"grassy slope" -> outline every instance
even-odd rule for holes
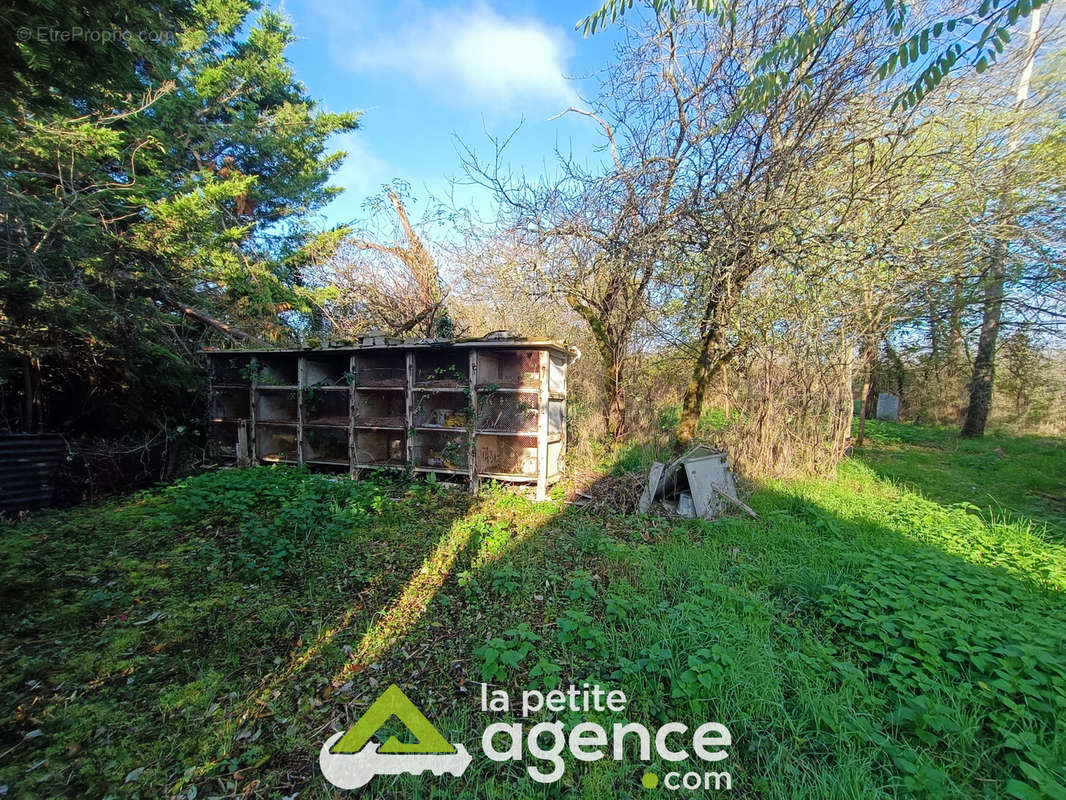
[[[399,683],[451,741],[464,741],[476,760],[462,778],[376,778],[360,797],[641,797],[644,764],[570,763],[561,784],[548,790],[525,777],[521,765],[490,764],[480,755],[479,732],[490,720],[476,709],[482,675],[512,690],[593,679],[627,692],[629,719],[648,723],[722,721],[737,737],[728,763],[737,797],[1066,797],[1066,550],[1060,538],[1066,452],[1059,441],[999,439],[959,446],[944,432],[876,424],[867,450],[841,467],[837,480],[771,484],[752,495],[763,523],[734,519],[712,523],[604,516],[491,490],[476,501],[445,487],[337,481],[280,468],[210,474],[123,503],[48,515],[0,533],[0,693],[5,721],[0,734],[0,781],[16,796],[337,796],[316,773],[317,747],[334,730],[349,726],[388,683]]]
[[[1032,436],[1012,436],[994,432],[979,440],[961,439],[950,429],[876,423],[871,424],[871,445],[860,451],[860,456],[878,475],[920,492],[928,498],[944,504],[970,503],[989,511],[994,518],[1032,520],[1038,527],[1047,526],[1047,533],[1060,539],[1066,538],[1066,501],[1063,450],[1066,444],[1062,439]]]

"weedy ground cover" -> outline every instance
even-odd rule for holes
[[[451,741],[463,741],[476,759],[463,777],[377,777],[361,793],[381,798],[647,798],[640,776],[665,766],[628,761],[569,762],[562,781],[546,788],[529,780],[522,764],[495,764],[479,756],[480,731],[497,718],[479,711],[480,681],[512,691],[591,681],[626,692],[626,718],[653,728],[667,721],[725,723],[737,738],[727,763],[735,796],[749,798],[1066,797],[1066,550],[1061,535],[1066,449],[1051,440],[997,438],[960,446],[944,431],[874,423],[869,446],[841,466],[834,480],[767,483],[749,499],[763,518],[698,522],[598,514],[552,502],[536,504],[497,486],[474,498],[440,485],[375,478],[359,484],[286,468],[217,471],[112,504],[49,514],[0,531],[1,784],[17,797],[339,797],[316,772],[317,749],[332,731],[350,726],[386,686],[397,682]],[[590,717],[609,728],[614,716]]]

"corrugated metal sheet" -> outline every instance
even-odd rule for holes
[[[54,494],[54,479],[59,466],[67,459],[68,448],[63,438],[55,434],[18,434],[0,433],[0,510],[9,513],[21,510],[37,509],[48,505],[52,502]]]

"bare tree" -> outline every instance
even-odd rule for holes
[[[387,185],[381,196],[372,199],[368,206],[373,214],[380,215],[388,205],[396,216],[390,242],[381,242],[368,223],[360,234],[349,237],[327,267],[328,280],[336,295],[326,306],[325,312],[335,332],[341,335],[350,335],[367,328],[377,328],[396,336],[413,334],[429,337],[451,334],[445,302],[447,293],[434,256],[411,220],[401,190]],[[428,226],[434,218],[433,211],[421,226]]]
[[[565,112],[583,115],[600,128],[609,161],[604,169],[590,168],[567,154],[557,153],[557,176],[533,182],[506,172],[502,161],[507,140],[494,140],[495,157],[483,161],[470,147],[464,147],[465,168],[472,180],[493,190],[502,207],[500,227],[518,246],[529,278],[560,298],[586,323],[603,366],[603,416],[608,436],[622,436],[626,427],[625,376],[634,335],[648,310],[651,281],[675,248],[673,233],[676,220],[696,189],[684,179],[685,153],[691,146],[685,125],[674,115],[661,90],[649,80],[643,42],[638,41],[624,58],[622,69],[611,71],[605,81],[603,99],[595,111],[573,108]]]
[[[508,141],[496,139],[494,156],[482,160],[468,147],[463,154],[469,177],[492,190],[503,208],[499,227],[523,265],[515,272],[564,301],[586,324],[603,366],[603,414],[609,435],[626,431],[626,375],[644,337],[651,336],[660,350],[684,352],[687,372],[676,446],[684,447],[696,433],[708,388],[726,366],[740,357],[752,365],[754,341],[736,315],[750,284],[768,275],[799,274],[807,281],[836,287],[840,317],[833,322],[833,346],[856,346],[865,404],[880,351],[893,352],[891,333],[920,316],[938,317],[947,306],[945,351],[957,353],[968,346],[974,270],[967,256],[976,243],[1004,232],[1002,215],[979,213],[988,203],[989,149],[997,139],[990,115],[967,114],[966,129],[955,131],[956,120],[929,113],[929,103],[910,113],[891,112],[897,88],[872,80],[893,37],[878,23],[876,8],[865,12],[836,0],[812,0],[797,14],[792,6],[739,7],[729,19],[715,23],[683,13],[654,17],[640,31],[628,31],[592,109],[574,109],[602,132],[603,158],[598,165],[558,152],[553,174],[536,182],[506,172],[502,156]],[[768,92],[768,102],[751,105],[752,65],[769,41],[786,40],[813,19],[848,28],[832,47],[815,48],[806,54],[783,90]],[[988,90],[984,84],[968,89],[971,98]],[[1032,208],[1048,210],[1045,198],[1033,199]],[[931,100],[959,103],[959,93]]]
[[[811,2],[799,17],[785,7],[739,8],[725,26],[687,17],[663,21],[658,50],[645,49],[645,55],[661,78],[665,93],[675,99],[673,117],[686,138],[681,173],[691,189],[672,229],[679,252],[670,268],[660,272],[666,299],[679,310],[666,334],[690,352],[692,365],[683,400],[676,446],[683,449],[695,436],[708,386],[744,345],[741,339],[728,340],[730,318],[751,277],[776,259],[791,257],[798,270],[812,265],[811,252],[840,234],[840,227],[856,205],[858,186],[848,183],[861,166],[857,153],[866,154],[874,144],[851,122],[865,111],[856,98],[877,66],[880,41],[873,38],[874,18],[852,13],[844,2]],[[839,48],[814,50],[800,66],[800,78],[753,109],[748,102],[753,75],[748,71],[767,41],[783,40],[814,16],[852,29]],[[840,164],[856,165],[838,184],[846,190],[826,193],[825,173],[841,173]]]

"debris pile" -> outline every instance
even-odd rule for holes
[[[656,461],[650,471],[648,480],[638,504],[639,513],[648,513],[655,502],[660,501],[669,512],[689,518],[715,519],[729,507],[738,508],[758,520],[758,514],[739,499],[734,478],[728,466],[725,453],[704,445],[697,445],[667,465]]]
[[[599,476],[574,495],[574,499],[570,501],[570,505],[601,511],[607,511],[623,514],[632,514],[636,512],[643,485],[643,477],[634,471],[613,475]]]

